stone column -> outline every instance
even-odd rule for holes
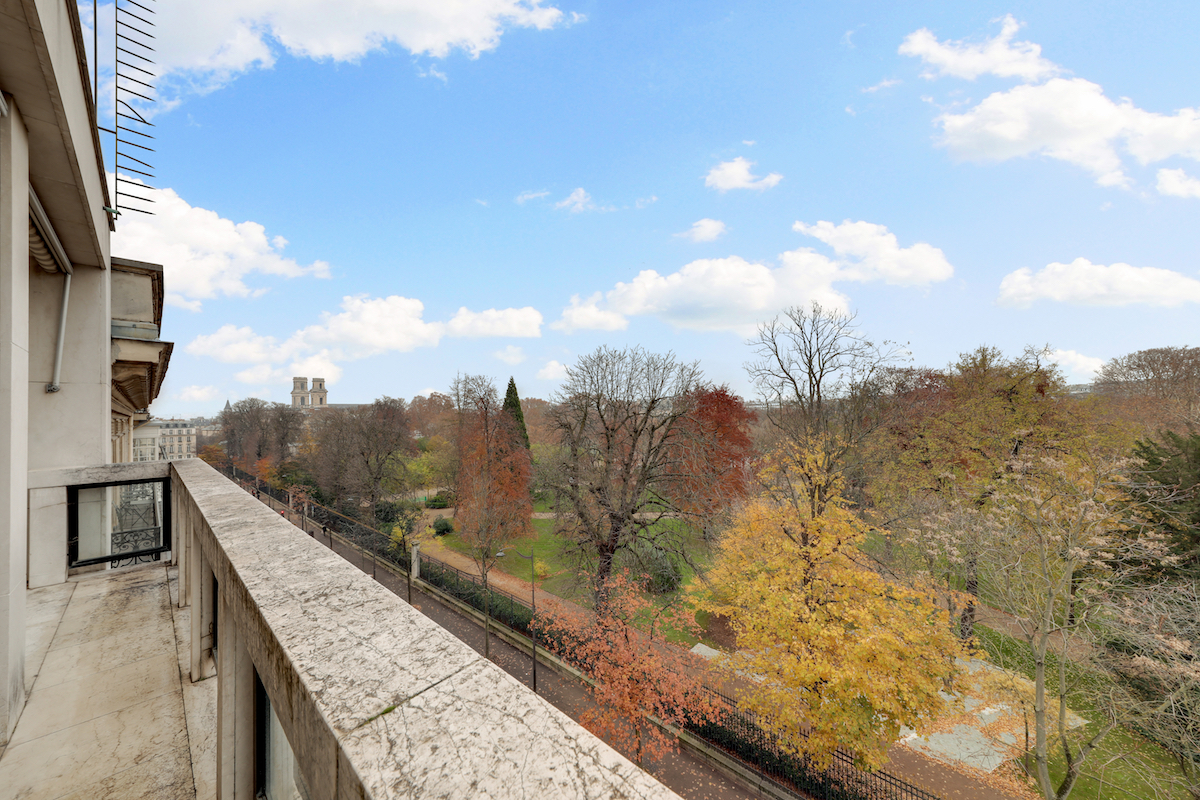
[[[232,608],[221,597],[219,615],[223,621],[218,652],[217,742],[216,746],[217,800],[253,800],[255,791],[255,672],[241,633],[232,622]]]
[[[213,649],[214,641],[214,622],[213,618],[214,598],[213,592],[215,583],[210,565],[197,540],[199,533],[194,525],[189,525],[188,535],[192,537],[189,547],[189,576],[188,580],[191,611],[191,665],[190,676],[193,683],[212,676],[215,665]]]
[[[3,95],[9,114],[0,116],[0,745],[8,742],[24,704],[24,654],[27,553],[28,453],[28,384],[29,367],[28,136],[20,111],[12,95]]]

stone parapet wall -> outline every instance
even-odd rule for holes
[[[222,798],[253,797],[253,704],[248,690],[256,673],[272,703],[312,798],[672,798],[676,795],[490,662],[351,565],[263,506],[200,460],[171,463],[175,528],[187,593],[193,606],[193,679],[205,678],[215,666],[219,683],[218,780]],[[211,607],[217,607],[214,662]]]

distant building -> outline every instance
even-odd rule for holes
[[[318,408],[326,406],[328,395],[323,378],[313,378],[312,390],[308,389],[308,377],[293,377],[292,408]]]
[[[173,420],[152,420],[136,428],[134,432],[134,461],[174,460],[198,457],[198,440],[202,430],[202,420]]]

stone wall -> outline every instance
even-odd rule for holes
[[[511,677],[371,579],[253,499],[201,460],[171,463],[175,532],[187,585],[180,585],[193,607],[193,679],[203,679],[215,665],[218,683],[218,784],[222,798],[253,797],[253,679],[256,674],[271,702],[313,800],[332,798],[672,798],[677,796]],[[218,612],[214,632],[212,615],[214,578]]]

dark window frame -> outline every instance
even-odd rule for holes
[[[151,478],[153,479],[115,481],[67,486],[68,536],[68,568],[72,569],[134,558],[138,558],[170,551],[172,546],[171,480],[167,478]],[[157,547],[127,553],[113,554],[90,559],[79,560],[79,510],[78,495],[80,490],[99,488],[153,484],[162,484],[162,543]]]

